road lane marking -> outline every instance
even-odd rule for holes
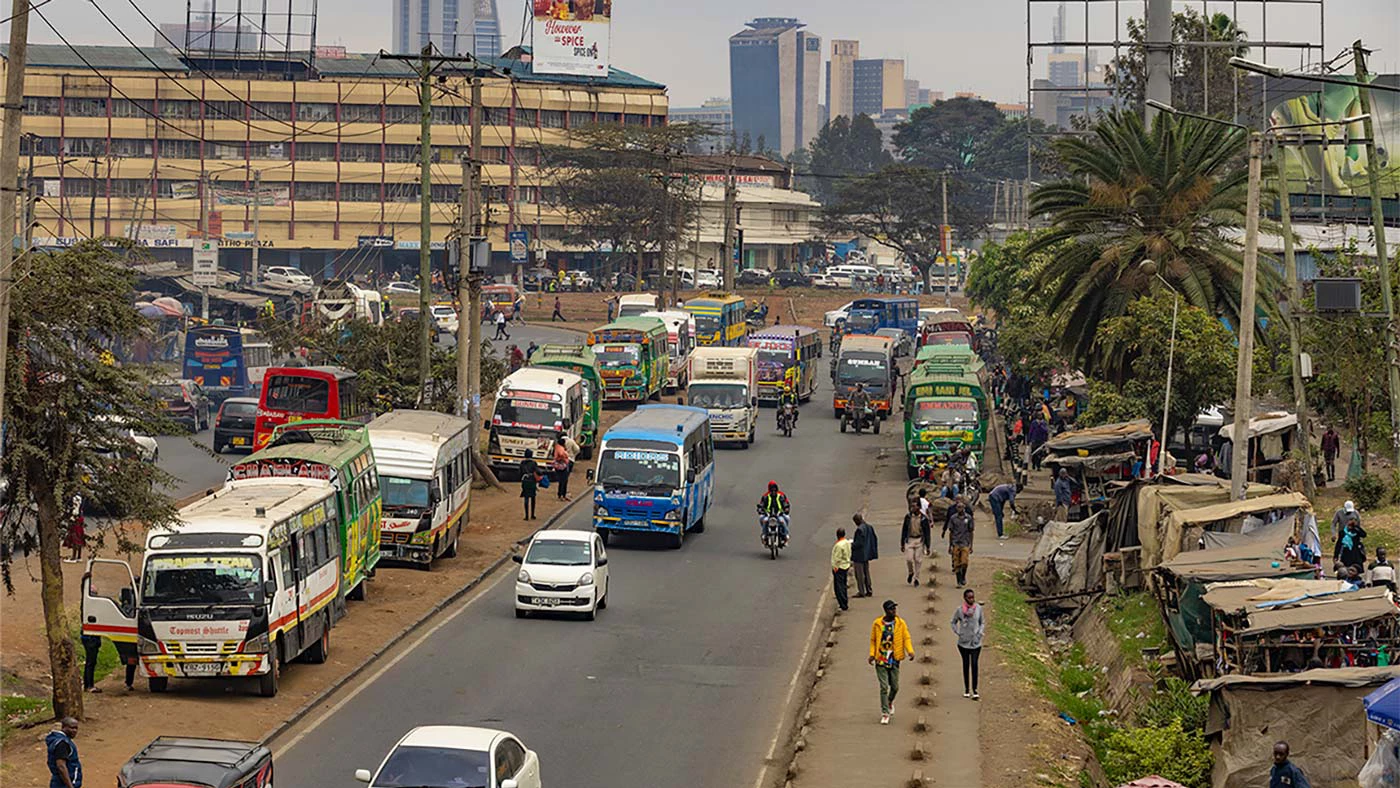
[[[794,695],[815,644],[824,608],[823,599],[827,591],[824,584],[818,592],[818,600],[805,646],[798,664],[791,677],[783,703],[781,704],[777,727],[772,737],[767,754],[764,759],[764,764],[754,784],[754,788],[764,788],[769,777],[769,770],[774,766],[772,762],[782,741],[784,728]]]

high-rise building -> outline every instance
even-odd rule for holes
[[[394,50],[399,53],[417,53],[430,42],[442,53],[453,55],[473,54],[485,57],[498,57],[501,53],[501,37],[496,0],[395,0],[393,20]]]
[[[917,80],[905,79],[904,106],[907,108],[919,104],[921,89],[920,82]]]
[[[853,108],[853,95],[854,63],[859,57],[859,42],[854,40],[832,40],[830,59],[827,65],[827,80],[826,103],[828,118],[834,118],[840,116],[852,117],[854,113]]]
[[[777,151],[784,155],[808,144],[820,129],[819,93],[822,53],[820,37],[803,29],[805,25],[794,18],[760,18],[747,23],[747,29],[730,37],[731,95],[735,134],[749,139],[751,145]]]
[[[892,59],[863,59],[855,61],[853,85],[853,111],[855,115],[866,114],[874,117],[888,110],[893,111],[906,109],[908,105],[905,99],[905,61]]]
[[[694,152],[705,153],[710,152],[711,146],[722,151],[733,138],[733,114],[731,102],[723,98],[710,98],[698,107],[670,107],[668,120],[669,124],[686,123],[703,124],[713,128],[714,132],[697,141]]]

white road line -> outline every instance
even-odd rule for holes
[[[769,772],[773,765],[772,761],[780,747],[785,722],[796,690],[815,643],[823,610],[823,598],[828,590],[824,584],[819,592],[816,607],[807,639],[801,658],[790,680],[785,698],[781,705],[777,728],[773,735],[768,752],[764,760],[764,764],[754,784],[754,788],[764,788],[769,777]]]

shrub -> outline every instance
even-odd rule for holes
[[[1189,683],[1177,677],[1171,676],[1166,678],[1163,688],[1155,693],[1140,710],[1137,720],[1138,724],[1146,727],[1161,728],[1179,723],[1186,730],[1204,730],[1208,709],[1208,698],[1204,696],[1196,696],[1191,692]]]
[[[1100,755],[1101,764],[1111,784],[1120,784],[1153,774],[1173,780],[1191,788],[1209,788],[1212,757],[1201,729],[1187,730],[1178,720],[1166,726],[1115,729],[1103,739]]]
[[[1365,473],[1359,476],[1347,480],[1343,486],[1357,506],[1363,509],[1373,509],[1379,506],[1384,502],[1389,491],[1386,482],[1380,475],[1373,473]]]

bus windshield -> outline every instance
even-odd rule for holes
[[[722,330],[722,320],[720,316],[716,315],[695,315],[696,333],[703,336],[712,335]]]
[[[563,411],[561,403],[543,401],[530,399],[512,398],[497,401],[494,413],[502,422],[546,427],[550,427],[563,419]]]
[[[758,360],[759,364],[775,364],[785,367],[793,363],[793,351],[790,349],[760,349],[758,353]]]
[[[598,483],[606,487],[635,488],[639,489],[664,488],[668,491],[680,488],[680,454],[666,452],[628,449],[608,449],[603,452],[599,462],[597,475]]]
[[[696,408],[717,409],[737,408],[744,407],[747,403],[748,395],[746,386],[742,384],[699,383],[690,385],[688,389],[688,404]]]
[[[976,403],[967,401],[927,400],[918,400],[915,405],[917,414],[914,420],[915,426],[922,428],[957,426],[976,426],[978,419]]]
[[[846,324],[847,329],[855,333],[871,332],[880,327],[880,319],[878,315],[871,313],[855,313],[848,316]]]
[[[430,506],[429,481],[423,480],[380,475],[384,509],[424,509]]]
[[[889,373],[887,360],[884,356],[871,353],[854,354],[844,355],[839,359],[837,376],[839,381],[846,383],[862,382],[867,383],[885,383],[889,378]]]
[[[193,555],[154,556],[146,562],[143,578],[142,602],[148,604],[258,604],[262,597],[261,563],[255,555],[239,554]]]
[[[268,409],[308,414],[325,414],[329,412],[330,400],[330,383],[326,380],[301,376],[283,375],[275,375],[269,379],[266,385],[265,404]]]
[[[636,345],[627,344],[623,345],[613,345],[595,346],[594,351],[596,359],[601,367],[635,366],[639,363],[640,355],[640,348]]]

